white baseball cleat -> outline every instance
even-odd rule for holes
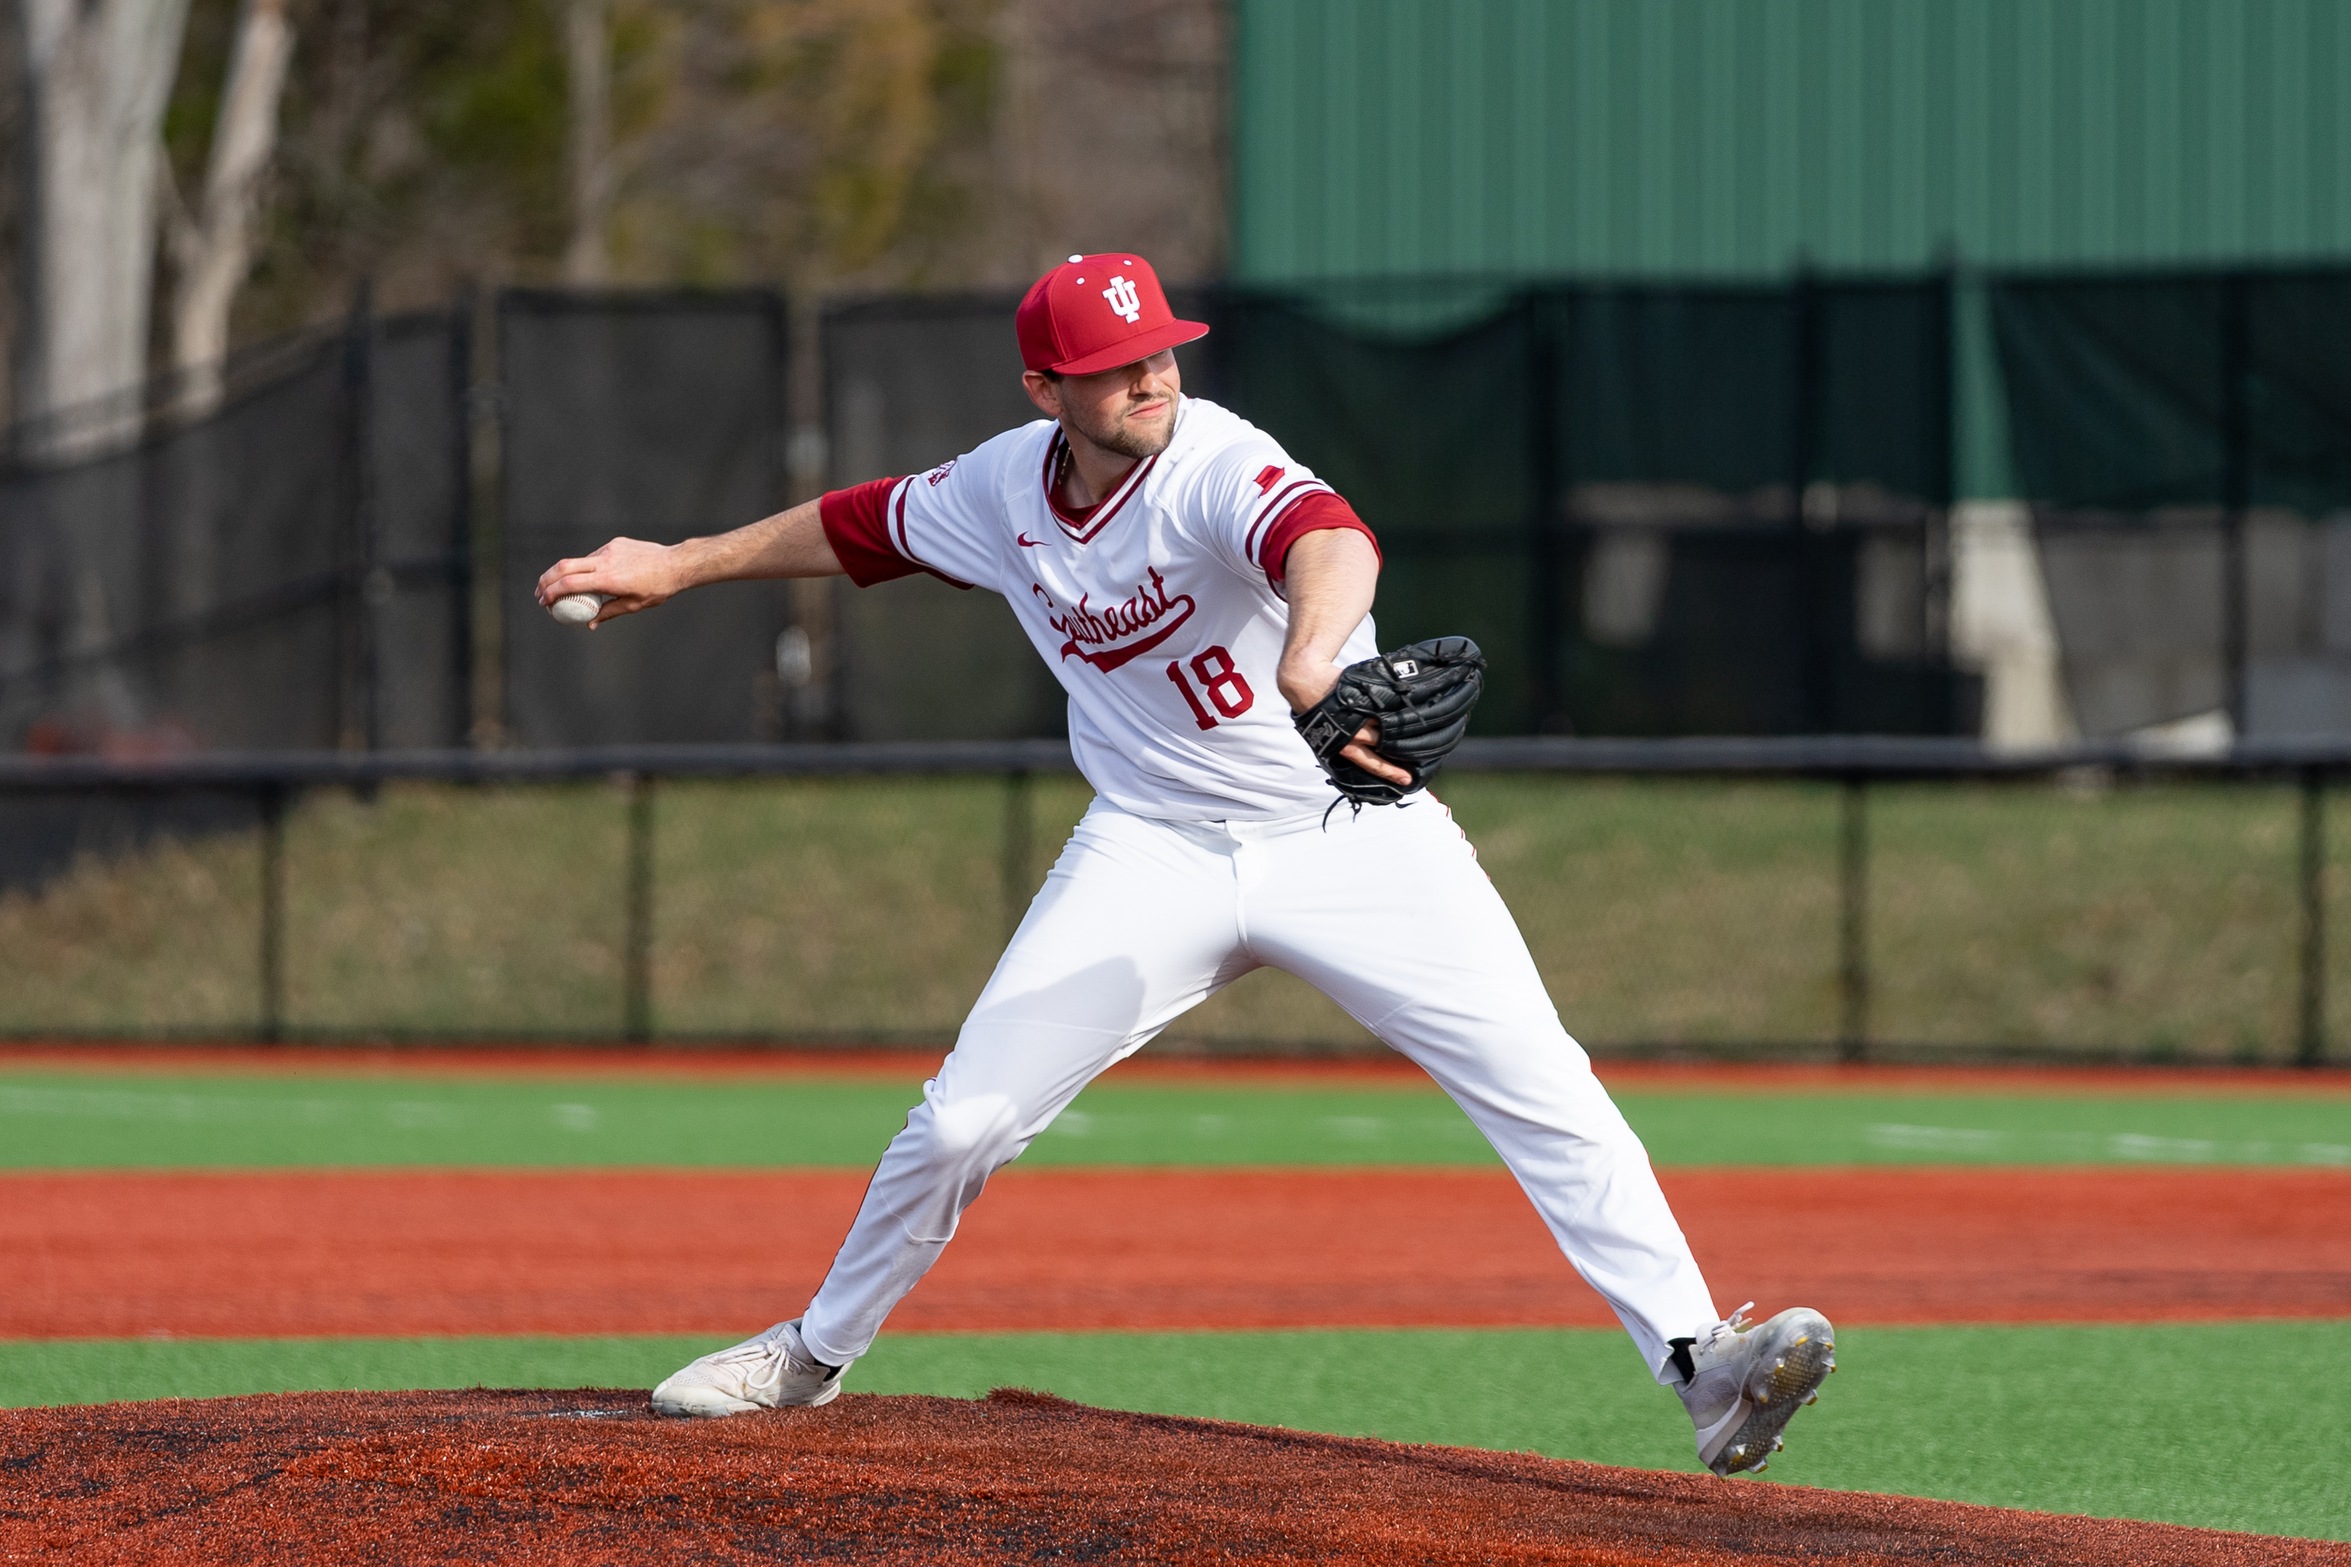
[[[839,1393],[841,1368],[822,1365],[806,1350],[797,1319],[776,1325],[741,1344],[700,1357],[666,1379],[652,1391],[651,1402],[658,1413],[679,1416],[719,1417],[782,1406],[818,1406],[832,1401]]]
[[[1746,1325],[1748,1302],[1689,1347],[1693,1375],[1676,1389],[1693,1421],[1699,1457],[1717,1475],[1762,1471],[1782,1445],[1780,1434],[1798,1408],[1814,1401],[1820,1385],[1835,1368],[1833,1327],[1823,1315],[1808,1308],[1790,1308],[1757,1327]]]

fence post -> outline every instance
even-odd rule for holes
[[[1528,518],[1529,656],[1525,664],[1530,673],[1526,732],[1532,734],[1559,732],[1564,715],[1560,679],[1564,648],[1562,506],[1565,470],[1561,451],[1561,375],[1559,330],[1544,307],[1545,295],[1530,291],[1520,305],[1527,335],[1529,388],[1527,411],[1529,510]]]
[[[446,582],[451,618],[450,746],[477,746],[475,702],[475,593],[476,589],[474,508],[473,371],[474,317],[478,306],[471,283],[464,285],[450,314],[449,393],[451,413],[452,512]]]
[[[1866,780],[1859,774],[1850,774],[1842,782],[1840,801],[1839,890],[1840,916],[1840,1022],[1838,1044],[1839,1059],[1849,1063],[1861,1061],[1868,1051],[1870,982],[1867,960],[1868,848]]]
[[[654,886],[654,777],[647,772],[630,773],[627,872],[623,965],[624,1038],[636,1044],[651,1038],[651,959]]]
[[[2300,1008],[2297,1065],[2317,1068],[2326,1057],[2325,774],[2318,767],[2306,767],[2300,774],[2300,830],[2299,885],[2301,909]]]
[[[1015,769],[1006,775],[1000,875],[1005,929],[1007,941],[1023,919],[1032,892],[1031,879],[1033,825],[1031,803],[1031,774],[1025,769]]]
[[[1839,546],[1834,508],[1817,515],[1810,503],[1814,476],[1825,467],[1826,419],[1825,305],[1808,257],[1800,256],[1787,296],[1790,319],[1790,447],[1787,453],[1791,533],[1798,570],[1796,634],[1803,729],[1814,735],[1834,732],[1842,726],[1838,700],[1836,627],[1852,610],[1836,606],[1830,578],[1834,556]]]
[[[282,1037],[284,1020],[284,836],[285,786],[274,782],[262,785],[257,795],[260,835],[258,964],[259,1006],[258,1035],[264,1042],[276,1042]]]
[[[357,285],[343,340],[345,537],[342,562],[344,578],[338,597],[338,615],[346,617],[341,685],[349,693],[341,714],[339,748],[377,750],[382,745],[379,617],[392,596],[393,582],[379,559],[373,460],[373,350],[374,324],[371,281],[363,277]]]
[[[1956,349],[1962,282],[1958,249],[1946,240],[1939,255],[1938,311],[1932,332],[1932,350],[1923,372],[1926,382],[1924,402],[1928,449],[1932,456],[1929,482],[1934,510],[1921,530],[1924,581],[1921,599],[1920,645],[1930,661],[1936,661],[1923,705],[1929,732],[1939,735],[1954,733],[1954,691],[1951,672],[1950,604],[1953,574],[1953,520],[1960,468]]]
[[[2224,706],[2234,732],[2242,736],[2248,723],[2249,606],[2247,516],[2252,497],[2250,410],[2250,354],[2249,279],[2242,273],[2230,273],[2222,282],[2220,350],[2222,475],[2221,564],[2221,657]]]

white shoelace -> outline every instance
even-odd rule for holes
[[[789,1353],[780,1337],[772,1340],[754,1340],[718,1353],[712,1358],[715,1365],[754,1368],[746,1371],[743,1382],[747,1388],[778,1388],[789,1365]]]
[[[1710,1330],[1704,1348],[1711,1351],[1725,1334],[1736,1335],[1751,1324],[1748,1314],[1756,1303],[1750,1300],[1739,1307],[1725,1320],[1717,1324]]]

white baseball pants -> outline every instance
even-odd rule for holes
[[[888,1312],[929,1270],[990,1175],[1019,1155],[1093,1078],[1230,981],[1260,966],[1280,967],[1319,988],[1379,1038],[1426,1069],[1495,1146],[1575,1269],[1608,1301],[1661,1381],[1672,1337],[1702,1335],[1717,1319],[1712,1299],[1640,1143],[1561,1024],[1514,922],[1444,805],[1425,795],[1402,805],[1267,822],[1183,823],[1140,818],[1097,800],[1074,832],[934,1079],[883,1156],[844,1244],[803,1318],[803,1339],[821,1362],[845,1365],[868,1349]]]

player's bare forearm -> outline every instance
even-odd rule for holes
[[[543,607],[572,594],[595,593],[607,598],[592,624],[654,607],[690,588],[722,581],[828,576],[844,570],[822,527],[818,502],[811,501],[723,534],[662,545],[624,537],[613,539],[589,555],[559,561],[542,574],[535,593]]]
[[[1303,534],[1291,546],[1284,561],[1284,590],[1288,605],[1288,630],[1276,680],[1294,713],[1312,706],[1335,685],[1339,667],[1334,661],[1349,636],[1371,611],[1380,567],[1377,552],[1367,537],[1351,529],[1330,529]]]
[[[1352,529],[1324,529],[1302,535],[1291,546],[1284,561],[1284,588],[1290,619],[1276,682],[1294,712],[1303,712],[1325,697],[1338,680],[1337,654],[1372,609],[1379,571],[1378,551],[1365,535]],[[1367,723],[1341,755],[1361,768],[1406,788],[1413,782],[1409,772],[1390,763],[1370,748],[1378,743],[1378,726]]]

